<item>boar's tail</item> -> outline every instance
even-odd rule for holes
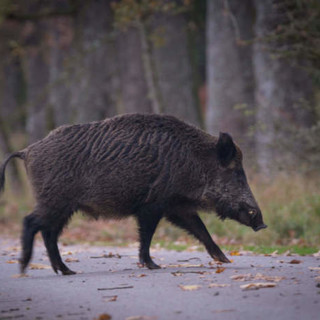
[[[17,157],[21,159],[24,159],[24,153],[20,151],[18,152],[12,153],[12,154],[8,156],[8,157],[0,167],[0,193],[2,193],[4,189],[5,179],[5,172],[6,166],[11,159],[15,157]]]

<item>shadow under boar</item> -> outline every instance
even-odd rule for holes
[[[52,131],[47,137],[8,157],[0,168],[0,190],[4,188],[4,177],[5,167],[11,158],[17,157],[23,160],[33,189],[36,201],[34,211],[24,218],[22,240],[21,272],[24,272],[31,258],[35,233],[41,231],[53,270],[65,275],[74,274],[62,261],[57,244],[58,237],[74,212],[80,210],[92,217],[123,218],[131,215],[136,217],[139,229],[140,244],[139,255],[140,263],[150,269],[160,268],[151,259],[149,249],[152,237],[161,218],[165,218],[175,225],[187,231],[204,244],[211,257],[222,262],[230,262],[213,240],[196,211],[215,211],[221,219],[229,218],[251,227],[256,231],[266,227],[263,221],[261,212],[248,185],[242,163],[242,153],[229,134],[220,132],[219,139],[172,116],[160,115],[126,114],[101,121],[84,124],[62,126]]]

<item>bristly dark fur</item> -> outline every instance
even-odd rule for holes
[[[159,267],[150,259],[149,248],[152,237],[159,221],[163,217],[192,234],[204,244],[212,257],[224,262],[229,261],[213,241],[197,214],[197,209],[210,210],[216,206],[218,215],[222,218],[228,217],[241,221],[236,217],[240,202],[246,202],[250,208],[258,208],[247,184],[241,162],[241,152],[228,134],[221,134],[218,139],[193,126],[187,124],[171,116],[157,115],[128,114],[93,123],[62,126],[53,131],[45,138],[31,145],[22,151],[11,155],[0,168],[0,188],[3,188],[5,166],[12,157],[19,157],[24,159],[27,172],[33,188],[36,204],[34,211],[25,218],[22,240],[23,250],[21,261],[21,268],[23,272],[31,259],[34,234],[41,231],[54,270],[67,274],[74,273],[62,262],[57,245],[58,236],[74,212],[80,210],[96,218],[100,216],[114,218],[123,218],[133,214],[136,218],[139,226],[140,246],[140,262],[151,269]],[[233,175],[235,171],[243,173],[237,176]]]

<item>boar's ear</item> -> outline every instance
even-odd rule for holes
[[[231,136],[227,133],[224,133],[220,132],[218,141],[216,146],[217,154],[219,160],[222,166],[227,167],[231,162],[234,158],[236,154],[236,148]]]

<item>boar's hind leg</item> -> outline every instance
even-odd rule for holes
[[[63,275],[70,275],[75,274],[77,273],[73,271],[68,268],[63,262],[61,258],[57,244],[58,237],[60,232],[60,229],[59,231],[52,229],[42,230],[42,234],[45,244],[51,263],[53,269],[57,274],[59,269]]]
[[[205,245],[206,249],[211,257],[216,260],[223,262],[228,263],[230,262],[213,240],[199,216],[195,213],[193,214],[183,215],[171,214],[166,217],[170,222],[183,229],[187,231]]]
[[[49,225],[47,225],[41,230],[43,239],[48,253],[53,270],[57,273],[59,269],[63,275],[71,275],[76,273],[68,268],[63,262],[59,252],[58,246],[57,244],[58,238],[64,226],[67,222],[72,213],[67,213],[63,212],[59,217],[64,217],[59,221],[55,221]]]
[[[153,235],[158,224],[163,214],[159,214],[152,212],[142,212],[138,214],[138,222],[140,242],[139,257],[140,264],[149,268],[150,269],[159,269],[160,267],[152,261],[149,251],[150,246]]]
[[[36,211],[35,211],[30,214],[24,218],[23,224],[22,239],[21,237],[22,247],[22,255],[20,259],[20,263],[21,273],[24,273],[26,268],[28,265],[32,255],[33,248],[34,238],[36,234],[40,229],[41,227],[41,223],[39,217],[39,216]]]

